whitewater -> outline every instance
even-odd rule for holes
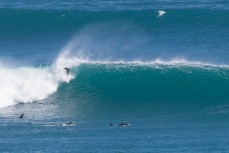
[[[12,67],[8,65],[2,64],[0,66],[0,83],[2,87],[0,90],[0,108],[8,106],[19,103],[23,103],[32,102],[44,99],[57,90],[60,83],[64,82],[68,83],[72,79],[75,77],[71,74],[67,75],[64,69],[66,67],[72,68],[71,67],[66,59],[65,62],[61,61],[63,57],[60,57],[55,64],[47,66],[30,66]]]

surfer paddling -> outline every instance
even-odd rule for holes
[[[132,125],[126,122],[127,121],[122,121],[121,123],[117,125],[116,125],[112,123],[108,125],[111,126],[120,126],[125,127],[126,126],[130,126]]]
[[[129,126],[131,125],[126,122],[127,121],[122,121],[118,126]]]
[[[70,122],[66,123],[67,126],[73,125],[72,124],[71,120]]]
[[[73,126],[72,122],[71,121],[69,122],[61,124],[64,126]]]
[[[67,76],[70,72],[70,68],[65,67],[64,69],[65,69]]]

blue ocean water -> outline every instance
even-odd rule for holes
[[[202,152],[228,152],[229,120],[229,51],[229,5],[228,1],[222,0],[211,1],[207,0],[163,0],[103,1],[69,1],[65,0],[45,1],[11,1],[0,1],[0,152],[116,152]],[[124,119],[130,126],[118,126]],[[64,67],[70,68],[70,73],[66,74]],[[24,118],[18,119],[23,112]],[[72,122],[70,126],[65,123]]]

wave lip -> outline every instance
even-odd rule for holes
[[[78,66],[81,64],[120,64],[143,65],[178,65],[193,66],[200,67],[207,66],[211,67],[228,68],[229,66],[224,64],[217,64],[205,62],[198,61],[194,61],[188,60],[184,58],[177,57],[166,60],[159,58],[154,59],[145,61],[136,59],[134,60],[111,60],[107,59],[95,60],[89,58],[91,57],[83,55],[72,56],[71,54],[71,50],[67,49],[60,54],[55,63],[55,64],[58,70],[62,65],[65,65],[69,67],[73,67]]]

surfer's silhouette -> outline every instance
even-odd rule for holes
[[[119,125],[120,126],[128,126],[131,125],[126,122],[126,121],[122,121]]]
[[[24,115],[23,112],[19,117],[21,120],[24,116]]]
[[[70,122],[66,123],[66,125],[72,125],[72,124],[71,120]]]
[[[70,72],[70,68],[65,67],[64,69],[65,69],[67,76]]]

